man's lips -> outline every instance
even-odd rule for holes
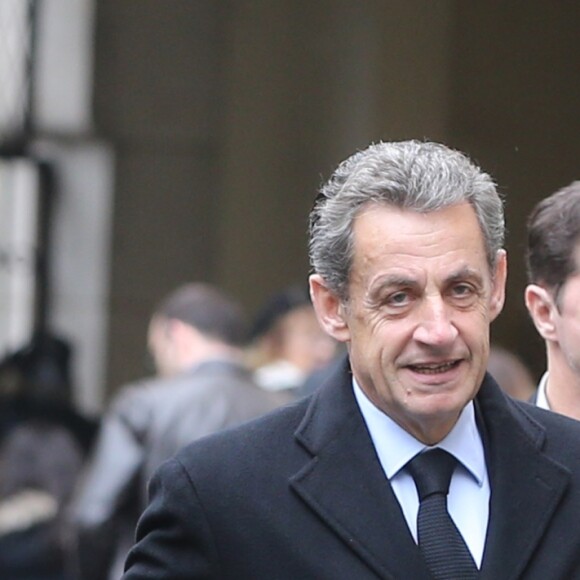
[[[457,367],[460,363],[462,359],[455,359],[457,360],[438,362],[428,362],[404,365],[410,370],[416,373],[434,375],[447,372]]]

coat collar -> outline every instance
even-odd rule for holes
[[[548,526],[563,496],[570,479],[569,470],[551,458],[544,450],[546,435],[545,429],[526,411],[524,406],[507,397],[488,374],[478,394],[476,402],[481,420],[491,485],[490,516],[482,566],[482,578],[519,578]]]
[[[409,531],[397,500],[379,464],[371,439],[352,393],[350,370],[346,358],[344,363],[313,397],[295,436],[312,457],[291,479],[291,485],[307,505],[363,560],[382,578],[429,578],[428,572]],[[562,496],[568,480],[567,470],[542,453],[545,436],[543,428],[515,403],[505,397],[493,379],[487,375],[475,402],[483,435],[492,490],[488,531],[482,566],[482,578],[516,578],[532,555]]]

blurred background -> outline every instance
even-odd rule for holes
[[[5,354],[47,337],[66,346],[73,400],[85,413],[97,415],[120,384],[146,374],[146,330],[151,311],[162,296],[185,281],[205,279],[238,296],[252,314],[271,292],[308,276],[306,219],[317,189],[341,160],[373,141],[415,138],[440,141],[467,153],[494,177],[506,199],[510,267],[507,307],[493,327],[494,340],[521,355],[538,378],[544,366],[543,346],[527,316],[523,302],[525,217],[537,200],[580,177],[580,53],[578,46],[580,3],[537,0],[503,2],[450,0],[95,0],[1,0],[0,5],[0,346]]]

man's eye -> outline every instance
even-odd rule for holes
[[[473,296],[475,292],[473,286],[466,284],[456,284],[452,289],[452,294],[455,296],[460,298]]]
[[[406,292],[396,292],[388,297],[387,304],[393,306],[398,306],[407,304],[409,300],[409,294]]]

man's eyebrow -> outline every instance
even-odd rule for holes
[[[419,282],[414,278],[403,275],[392,274],[383,276],[376,280],[369,289],[369,295],[370,299],[378,297],[379,294],[386,289],[391,288],[400,288],[404,287],[409,288],[417,286]]]
[[[450,275],[446,280],[448,283],[455,282],[465,280],[474,279],[480,282],[483,278],[479,271],[468,266],[465,266]]]
[[[452,284],[456,282],[461,282],[470,281],[477,282],[477,284],[483,284],[483,276],[480,271],[468,266],[460,269],[453,273],[444,280],[448,284]]]

